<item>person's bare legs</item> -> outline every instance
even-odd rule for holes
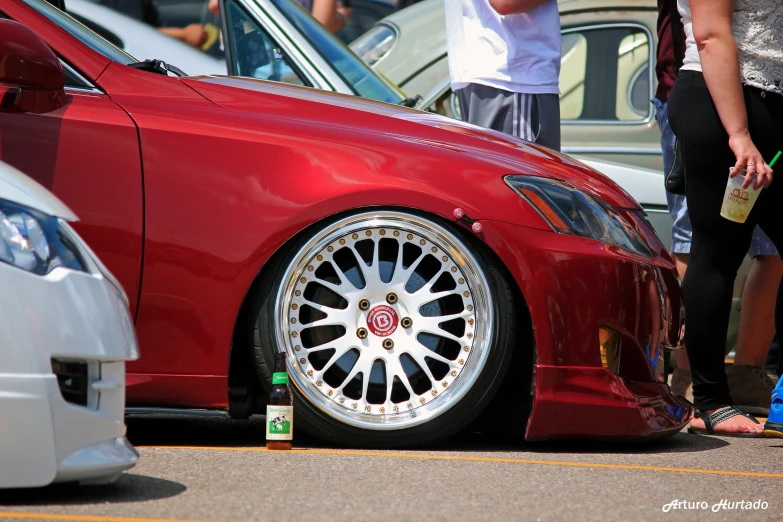
[[[689,258],[689,254],[677,253],[673,255],[675,263],[676,269],[681,280],[684,280]],[[685,349],[678,350],[676,358],[677,368],[681,370],[690,372],[690,366]],[[681,336],[682,338],[682,331]]]
[[[783,274],[783,261],[778,255],[766,255],[754,258],[744,286],[736,352],[734,365],[745,365],[763,368],[771,342],[775,334],[774,315],[779,280]]]
[[[692,391],[692,381],[686,349],[682,348],[676,351],[675,360],[675,365],[670,382],[670,386],[672,393],[679,395],[692,402],[694,398]],[[689,254],[683,253],[674,253],[672,256],[675,262],[676,269],[681,280],[683,279],[687,268]],[[680,339],[683,339],[684,333],[684,324],[680,332]]]
[[[685,274],[688,264],[689,258],[689,254],[683,253],[674,253],[673,256],[675,263],[676,269],[681,280],[684,279]]]

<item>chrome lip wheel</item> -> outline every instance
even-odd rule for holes
[[[479,265],[467,247],[450,231],[427,219],[400,212],[372,212],[352,216],[329,226],[301,248],[285,271],[276,302],[276,338],[287,354],[293,383],[318,408],[345,424],[368,429],[387,430],[407,428],[434,418],[459,402],[481,373],[490,345],[494,316],[488,283]]]

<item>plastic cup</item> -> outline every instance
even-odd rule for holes
[[[729,177],[720,213],[721,216],[731,221],[739,223],[744,223],[747,219],[762,189],[755,190],[752,185],[745,189],[742,186],[745,176],[745,169],[741,173],[733,178]],[[728,170],[731,174],[732,167]]]

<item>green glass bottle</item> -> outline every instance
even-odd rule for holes
[[[266,449],[271,450],[292,450],[294,410],[293,405],[293,397],[289,385],[289,378],[287,370],[285,353],[277,353],[272,380],[272,386],[268,395],[266,415]]]

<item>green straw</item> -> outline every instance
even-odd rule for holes
[[[768,165],[771,167],[773,166],[783,153],[783,151],[778,151],[776,155],[773,159]]]

